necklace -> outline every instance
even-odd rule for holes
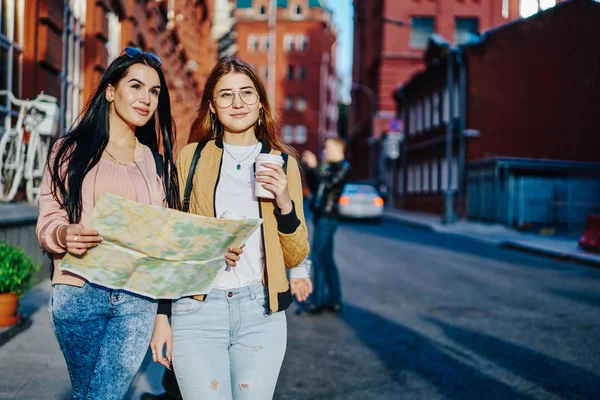
[[[123,163],[116,158],[106,149],[104,151],[115,161],[119,164],[123,166],[127,166],[129,164]]]
[[[242,163],[252,155],[260,143],[259,141],[246,157],[244,157],[241,161],[239,160],[230,153],[227,149],[225,145],[223,145],[224,150],[225,150],[230,157],[234,159],[237,163],[236,169],[239,170],[241,169],[241,163]]]

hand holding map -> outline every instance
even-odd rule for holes
[[[230,247],[240,247],[263,222],[259,219],[248,219],[242,220],[209,218],[156,206],[146,205],[104,193],[99,198],[92,213],[89,228],[98,230],[104,241],[81,257],[68,254],[60,261],[60,268],[77,274],[96,284],[115,289],[122,289],[149,297],[173,299],[195,294],[208,293],[213,281],[226,264],[224,255]]]

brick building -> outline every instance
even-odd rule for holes
[[[547,221],[549,214],[558,221],[583,221],[586,212],[600,211],[600,153],[600,123],[596,115],[600,100],[600,56],[596,40],[600,35],[600,3],[590,0],[570,0],[525,19],[520,19],[489,30],[476,41],[452,50],[453,70],[452,82],[448,84],[449,44],[439,37],[430,39],[426,57],[427,67],[404,84],[397,92],[398,112],[406,122],[406,140],[401,163],[387,165],[398,168],[394,174],[391,168],[387,178],[394,187],[395,204],[408,209],[439,213],[444,210],[444,196],[450,189],[455,201],[455,211],[460,215],[521,226],[533,220]],[[452,121],[452,158],[447,163],[446,148],[449,121]],[[547,215],[533,217],[529,204]]]
[[[336,36],[330,12],[320,0],[277,0],[276,7],[274,72],[270,69],[269,58],[270,39],[269,32],[269,0],[237,0],[235,15],[237,21],[235,27],[239,57],[255,67],[265,83],[267,90],[275,96],[274,105],[280,116],[279,122],[285,141],[301,152],[307,149],[317,153],[326,136],[337,136],[337,81],[335,73],[335,56]],[[273,94],[269,88],[270,82],[275,82],[275,89]]]
[[[173,113],[178,127],[179,147],[187,141],[190,123],[200,99],[200,90],[207,74],[216,61],[216,45],[210,38],[212,11],[212,1],[206,0],[193,1],[175,0],[167,2],[123,0],[8,0],[7,12],[2,15],[5,21],[1,44],[3,51],[0,88],[12,90],[17,97],[31,98],[42,90],[58,98],[61,105],[61,132],[67,130],[77,117],[87,99],[94,89],[107,65],[114,58],[127,46],[135,46],[155,53],[162,59],[171,95]],[[0,113],[6,116],[8,102],[2,98]]]
[[[374,147],[377,142],[369,138],[376,138],[390,129],[389,122],[395,118],[394,90],[424,66],[424,53],[429,35],[436,32],[458,45],[476,38],[480,32],[515,18],[519,16],[519,0],[381,0],[354,0],[354,28],[353,99],[350,111],[350,129],[352,136],[350,143],[350,159],[353,165],[354,179],[372,178],[378,174],[377,154],[368,150],[370,142]],[[401,22],[399,23],[384,22],[386,18]]]

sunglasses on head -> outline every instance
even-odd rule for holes
[[[162,61],[158,56],[153,53],[149,52],[145,52],[138,48],[130,47],[126,47],[124,50],[125,54],[131,58],[137,58],[143,55],[147,56],[151,59],[156,62],[161,66],[162,66]]]

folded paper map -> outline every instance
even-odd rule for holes
[[[262,219],[223,219],[204,217],[155,206],[145,205],[113,195],[104,193],[99,198],[92,213],[90,222],[87,227],[98,230],[103,238],[103,242],[80,257],[68,254],[60,261],[60,268],[75,273],[94,283],[114,289],[122,289],[153,298],[177,299],[184,296],[208,293],[216,276],[226,265],[224,255],[231,246],[241,246],[262,223]]]

